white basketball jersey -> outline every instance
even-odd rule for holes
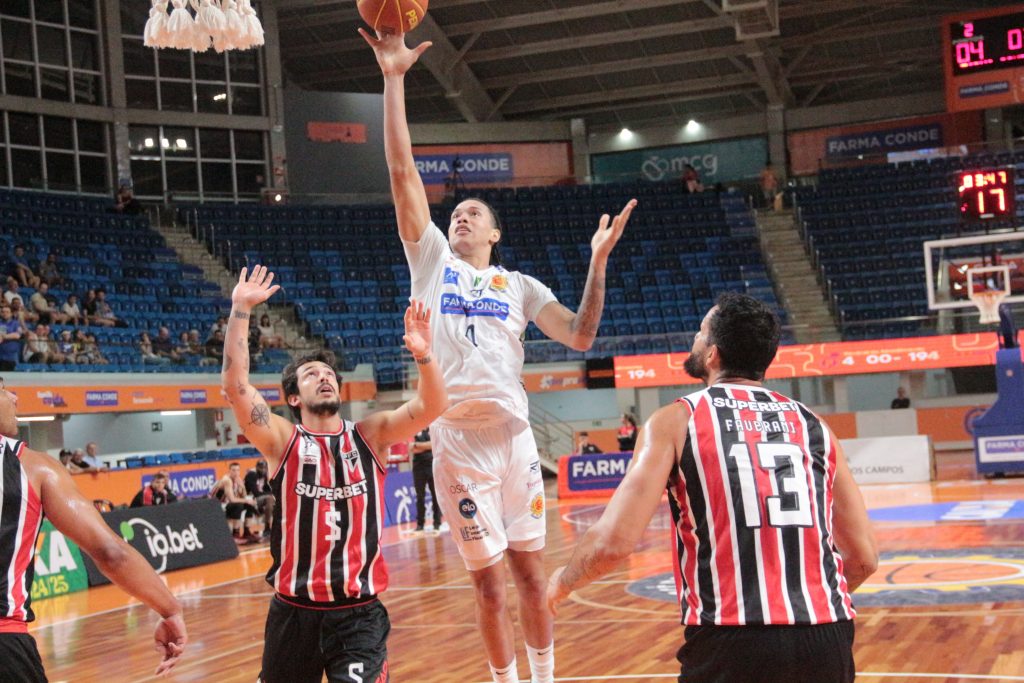
[[[433,352],[443,373],[452,405],[438,421],[454,427],[481,427],[514,419],[522,429],[529,425],[526,393],[520,381],[524,362],[523,332],[544,306],[557,300],[550,289],[532,277],[496,265],[480,271],[454,256],[442,231],[431,221],[418,243],[403,242],[412,277],[412,295],[432,310]]]

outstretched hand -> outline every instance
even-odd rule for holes
[[[433,44],[429,40],[411,49],[405,45],[404,34],[383,35],[378,32],[375,37],[361,27],[357,30],[374,51],[379,65],[384,76],[395,75],[402,75],[409,71],[423,53]]]
[[[405,332],[403,339],[406,347],[415,358],[420,359],[430,354],[431,348],[431,334],[430,325],[431,313],[430,309],[425,308],[422,302],[411,299],[404,316]]]
[[[621,237],[628,222],[630,215],[638,203],[636,199],[631,199],[620,213],[612,219],[607,213],[601,217],[598,229],[591,241],[593,257],[607,259],[614,247]]]
[[[233,306],[238,306],[250,309],[264,302],[280,289],[280,285],[271,285],[275,274],[268,271],[267,266],[255,265],[250,276],[247,268],[243,267],[239,277],[238,284],[234,287],[231,297]]]
[[[162,660],[155,672],[157,676],[165,675],[176,665],[188,641],[184,620],[179,613],[170,617],[161,619],[157,626],[154,636],[155,648],[162,656]]]

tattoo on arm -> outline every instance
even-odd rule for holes
[[[592,338],[597,336],[604,305],[605,293],[605,276],[595,274],[591,272],[588,277],[578,311],[570,326],[571,331],[575,334],[580,334]]]
[[[570,591],[588,584],[604,574],[600,569],[600,560],[592,554],[581,554],[578,549],[560,576],[560,583]]]
[[[264,404],[257,404],[252,409],[250,417],[250,424],[256,426],[269,426],[269,408]]]
[[[228,372],[231,368],[233,363],[232,356],[229,354],[224,354],[224,372]]]
[[[245,312],[237,311],[232,312],[232,316],[238,319],[246,320],[250,318],[250,314]]]
[[[244,396],[246,392],[246,384],[243,382],[238,382],[236,389],[239,396]]]

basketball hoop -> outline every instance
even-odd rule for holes
[[[977,307],[980,313],[979,322],[985,324],[997,323],[1000,321],[998,309],[1001,303],[1006,296],[1006,293],[1002,291],[984,291],[975,293],[970,296],[971,300]]]

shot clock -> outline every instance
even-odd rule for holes
[[[1015,215],[1014,169],[1010,167],[1006,168],[963,171],[957,175],[957,185],[961,220],[965,222],[986,222],[990,220],[1012,219]]]

